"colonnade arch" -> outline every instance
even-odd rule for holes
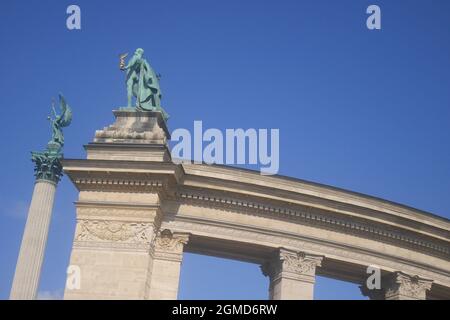
[[[312,299],[316,274],[364,285],[367,278],[367,266],[377,266],[381,269],[382,286],[380,290],[362,290],[373,299],[435,299],[450,298],[450,221],[444,218],[388,201],[328,186],[282,176],[263,176],[254,171],[215,165],[176,163],[172,161],[164,141],[157,143],[153,140],[136,142],[121,128],[117,133],[97,132],[94,142],[86,145],[87,159],[64,159],[64,170],[79,191],[79,198],[76,203],[77,223],[70,263],[79,266],[82,272],[81,289],[65,291],[65,299],[88,298],[173,299],[177,297],[181,262],[184,251],[215,255],[257,263],[271,282],[268,294],[274,299]],[[153,122],[148,121],[154,126],[162,121],[153,114]]]

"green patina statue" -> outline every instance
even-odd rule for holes
[[[72,118],[72,113],[70,108],[62,94],[59,94],[59,99],[61,112],[58,116],[53,104],[52,109],[52,113],[53,119],[50,115],[48,118],[50,120],[52,129],[52,139],[48,142],[47,147],[43,152],[32,152],[32,160],[35,164],[35,176],[37,180],[41,179],[58,183],[62,175],[62,166],[60,161],[63,156],[62,149],[64,145],[64,138],[62,130],[63,127],[67,127],[71,122]]]
[[[162,93],[159,85],[160,75],[157,75],[143,56],[144,50],[140,48],[138,48],[131,59],[125,65],[125,59],[128,54],[124,54],[120,55],[120,69],[126,72],[126,80],[128,99],[128,108],[132,108],[132,97],[136,97],[136,109],[139,111],[154,111],[161,112],[164,120],[168,120],[168,115],[161,106]]]
[[[52,129],[52,138],[49,144],[54,144],[59,145],[60,149],[64,146],[64,138],[62,130],[63,127],[67,127],[71,123],[72,117],[72,112],[70,108],[67,104],[63,95],[59,93],[60,106],[61,112],[58,116],[53,104],[52,107],[52,114],[55,118],[53,120],[50,115],[47,120],[50,120]]]

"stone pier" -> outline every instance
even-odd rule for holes
[[[165,169],[160,170],[161,163],[171,160],[166,144],[169,135],[161,113],[126,110],[114,110],[115,122],[101,130],[97,130],[93,141],[86,146],[87,158],[82,164],[95,166],[91,171],[78,166],[73,167],[70,160],[65,160],[65,170],[80,172],[80,178],[75,182],[80,193],[77,203],[77,223],[73,247],[69,264],[80,269],[80,288],[66,288],[64,299],[135,299],[176,297],[178,283],[160,288],[157,281],[161,279],[167,280],[178,279],[181,257],[182,242],[178,242],[179,234],[168,237],[160,229],[163,213],[161,206],[162,196],[166,194],[168,185],[174,182],[167,179]],[[164,250],[175,250],[168,254],[165,261]]]

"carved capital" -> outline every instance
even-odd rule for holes
[[[417,276],[411,276],[402,272],[395,272],[387,278],[384,285],[385,289],[385,300],[426,300],[426,292],[431,289],[432,284],[433,280],[424,279]]]
[[[185,233],[174,233],[168,229],[165,229],[159,232],[155,240],[154,247],[154,252],[155,258],[161,259],[174,260],[181,260],[183,252],[184,245],[188,243],[189,238],[189,234]]]
[[[363,295],[368,297],[372,300],[426,300],[426,292],[431,289],[432,283],[433,281],[416,276],[412,276],[398,271],[385,276],[381,280],[381,289],[368,289],[366,285],[359,286]]]
[[[272,282],[277,278],[284,277],[311,282],[314,282],[316,266],[321,266],[322,256],[313,255],[302,252],[293,251],[281,248],[279,251],[277,258],[262,265],[261,269],[264,275],[270,277]]]
[[[52,182],[56,184],[58,183],[62,176],[62,167],[61,163],[62,155],[58,150],[47,149],[46,151],[42,152],[32,152],[32,160],[35,165],[34,169],[35,175],[36,180],[44,180]]]

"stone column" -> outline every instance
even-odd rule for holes
[[[157,237],[154,244],[152,272],[149,276],[149,284],[146,298],[152,300],[177,299],[180,273],[184,245],[188,243],[189,235],[184,233],[173,233],[169,230],[165,228]]]
[[[35,164],[35,172],[36,182],[34,188],[32,199],[29,209],[25,228],[10,294],[10,299],[30,300],[36,298],[39,284],[41,269],[44,257],[48,234],[52,213],[57,183],[58,183],[62,175],[60,146],[49,143],[47,150],[44,152],[32,152],[32,160]]]
[[[316,267],[321,265],[323,257],[302,252],[293,251],[281,248],[275,259],[264,264],[261,268],[264,275],[270,277],[269,295],[269,299],[274,300],[312,300],[314,296],[315,273]]]
[[[426,292],[431,289],[432,284],[432,280],[425,279],[418,276],[412,276],[402,272],[398,271],[383,277],[381,281],[381,288],[370,290],[365,286],[360,287],[363,295],[367,296],[372,300],[426,300]]]

